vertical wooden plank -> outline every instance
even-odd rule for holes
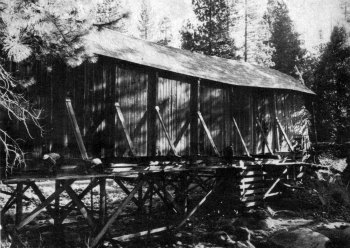
[[[101,178],[99,183],[100,189],[100,196],[99,200],[100,210],[99,215],[100,225],[102,226],[105,224],[107,211],[106,206],[106,180],[105,178]]]
[[[190,151],[191,155],[198,155],[199,153],[199,121],[197,117],[198,110],[199,112],[200,110],[200,100],[199,102],[200,96],[200,80],[199,78],[197,82],[192,82],[191,86],[190,101],[191,120],[190,129]]]
[[[56,225],[60,224],[60,195],[58,194],[55,198],[55,212],[54,221],[54,225]],[[59,191],[58,190],[60,186],[60,182],[57,180],[55,180],[55,191]]]
[[[157,151],[156,150],[157,135],[156,122],[156,117],[157,119],[156,113],[154,109],[155,109],[157,103],[158,81],[158,72],[154,71],[152,71],[149,75],[148,87],[147,96],[147,154],[150,156],[155,156]]]
[[[17,193],[16,200],[16,212],[15,221],[16,225],[17,225],[21,222],[23,213],[23,193],[24,195],[23,188],[23,183],[17,183],[17,187],[16,192]]]

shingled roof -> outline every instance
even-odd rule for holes
[[[210,56],[170,47],[162,46],[155,43],[142,40],[124,35],[118,32],[106,29],[101,31],[91,33],[85,38],[89,47],[93,53],[110,57],[163,70],[226,84],[249,87],[292,90],[311,94],[315,94],[302,83],[294,78],[279,71],[240,61],[226,59]]]

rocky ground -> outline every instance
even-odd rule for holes
[[[297,189],[287,191],[282,198],[277,198],[273,201],[267,202],[262,207],[242,213],[236,210],[230,203],[218,204],[217,199],[211,198],[191,219],[184,227],[176,231],[116,243],[107,239],[104,243],[103,247],[193,247],[198,248],[202,247],[273,248],[331,248],[350,247],[350,200],[347,185],[343,183],[339,174],[340,170],[319,172],[299,184]],[[76,212],[71,215],[68,222],[59,230],[52,230],[52,220],[44,212],[30,225],[31,229],[19,235],[23,242],[16,247],[86,247],[89,235],[86,227]],[[112,228],[112,232],[133,232],[135,223],[144,230],[151,226],[161,226],[177,221],[170,215],[162,219],[161,207],[154,203],[153,218],[126,217]],[[124,196],[116,190],[117,187],[110,183],[107,188],[110,204],[117,204]],[[7,238],[6,230],[2,230],[2,242],[1,247],[8,247],[12,244]],[[9,215],[1,221],[10,227],[14,219]],[[47,187],[46,194],[50,194],[53,187],[49,184],[40,187]],[[344,160],[334,163],[336,168],[343,166]],[[25,211],[30,211],[32,204],[25,203]],[[126,214],[136,211],[131,205],[126,211]],[[98,197],[94,197],[94,204],[97,210]],[[75,190],[79,191],[85,185],[77,185]],[[0,198],[2,204],[6,198],[3,194]],[[69,200],[62,197],[62,203]],[[91,201],[89,196],[84,201]],[[97,188],[93,194],[98,194]]]

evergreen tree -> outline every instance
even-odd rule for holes
[[[230,10],[225,0],[193,0],[192,3],[194,7],[194,11],[199,23],[196,27],[188,21],[181,31],[182,43],[182,48],[193,51],[202,53],[208,55],[213,55],[226,58],[236,58],[235,51],[234,40],[229,37],[230,19]]]
[[[15,79],[5,68],[5,61],[21,62],[31,58],[43,60],[60,59],[72,66],[78,66],[86,59],[96,60],[94,55],[85,47],[82,38],[90,31],[107,27],[113,27],[128,15],[124,12],[118,12],[114,1],[106,0],[88,3],[83,0],[72,1],[68,0],[3,0],[0,4],[0,25],[1,29],[0,36],[1,41],[0,50],[0,94],[1,118],[6,118],[2,115],[7,114],[9,119],[21,122],[31,136],[28,126],[34,124],[41,130],[40,121],[40,111],[33,109],[30,102],[26,100],[19,89],[25,85],[31,85],[34,81],[24,82]],[[7,167],[15,166],[24,163],[24,154],[19,145],[4,126],[0,126],[0,143],[1,151],[4,156],[4,162]]]
[[[327,141],[333,141],[341,143],[350,139],[350,135],[349,131],[350,127],[350,48],[348,44],[348,39],[346,31],[344,27],[335,27],[331,35],[331,40],[324,48],[315,72],[313,88],[317,95],[317,99],[316,118],[317,128],[320,140]]]
[[[149,0],[143,0],[141,6],[141,13],[140,13],[138,29],[140,33],[140,38],[147,40],[151,40],[153,36],[154,28],[154,23],[152,19],[153,13],[152,15],[152,10],[149,2],[147,1]]]
[[[232,20],[232,35],[235,39],[237,46],[239,41],[238,53],[245,61],[269,67],[273,67],[272,56],[274,50],[269,41],[271,34],[267,21],[263,17],[261,9],[266,8],[266,1],[261,1],[257,2],[252,0],[234,0],[231,5],[231,13],[233,13]]]
[[[300,68],[303,62],[303,58],[305,54],[306,50],[301,48],[301,43],[299,39],[299,34],[294,31],[293,23],[289,16],[289,12],[287,6],[283,1],[269,0],[268,3],[268,8],[264,18],[268,24],[271,32],[270,43],[275,50],[272,55],[272,62],[275,64],[273,68],[285,73],[293,76],[297,76],[296,68]]]
[[[163,45],[168,45],[171,41],[173,37],[172,36],[172,28],[170,19],[167,17],[163,17],[160,21],[158,26],[159,32],[159,37],[157,43]]]
[[[86,34],[93,29],[100,29],[104,27],[111,27],[127,16],[127,13],[117,13],[115,8],[109,8],[113,3],[113,1],[103,0],[101,4],[93,2],[89,4],[82,0],[73,1],[65,0],[59,0],[55,1],[47,0],[22,1],[4,0],[0,18],[2,31],[0,34],[2,42],[1,48],[5,55],[11,60],[15,62],[23,61],[32,55],[40,59],[45,59],[53,57],[62,59],[71,66],[77,66],[85,59],[95,57],[85,49],[81,38]]]

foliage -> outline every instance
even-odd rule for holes
[[[9,118],[17,120],[23,123],[29,135],[30,133],[28,126],[28,122],[34,123],[41,131],[40,122],[39,124],[40,111],[35,110],[30,107],[30,103],[24,98],[24,96],[16,92],[16,87],[18,84],[4,68],[0,64],[0,108],[2,112],[1,114],[3,115],[6,111],[9,117]],[[5,155],[4,157],[6,166],[6,170],[11,167],[17,166],[24,163],[24,153],[20,148],[16,139],[12,138],[7,130],[0,128],[0,147],[3,147]]]
[[[230,17],[230,10],[225,0],[211,1],[213,0],[193,0],[192,2],[196,16],[198,20],[199,24],[195,26],[188,21],[181,31],[182,43],[182,48],[184,49],[202,53],[208,55],[212,55],[227,58],[236,58],[236,50],[233,39],[229,37]]]
[[[159,41],[158,39],[157,43],[163,45],[168,45],[171,41],[173,37],[172,38],[172,34],[171,29],[172,29],[171,25],[171,21],[168,17],[164,17],[160,20],[159,25],[159,27],[158,27],[160,34]]]
[[[232,35],[236,38],[236,42],[240,36],[244,36],[243,44],[238,47],[238,53],[248,62],[268,67],[275,66],[271,59],[272,59],[272,55],[275,50],[272,46],[269,41],[271,34],[267,21],[264,19],[262,14],[260,14],[259,9],[266,7],[263,2],[258,2],[250,0],[235,0],[231,5],[231,13],[233,13],[232,20]]]
[[[314,82],[313,89],[316,93],[318,97],[316,102],[317,106],[316,117],[317,128],[320,140],[327,141],[333,141],[340,143],[347,141],[350,137],[349,131],[350,125],[350,87],[349,83],[350,73],[350,48],[348,45],[348,39],[346,31],[343,27],[335,27],[331,35],[331,39],[322,52],[320,59],[314,74]]]
[[[138,29],[140,33],[140,38],[147,40],[153,39],[152,38],[154,30],[154,23],[152,19],[152,10],[148,1],[149,0],[143,0],[141,6],[141,10],[139,22]]]
[[[127,16],[127,12],[120,12],[117,1],[107,0],[101,0],[88,3],[83,0],[77,0],[73,1],[67,0],[3,0],[0,4],[0,37],[1,41],[0,90],[1,122],[5,117],[6,113],[13,122],[22,123],[31,137],[28,126],[33,124],[41,130],[40,123],[40,112],[32,108],[30,104],[18,90],[20,82],[11,76],[4,68],[4,61],[22,62],[26,60],[35,59],[46,60],[59,59],[71,66],[79,66],[85,59],[96,60],[95,56],[86,48],[82,38],[90,31],[107,27],[118,27],[119,22]],[[24,154],[17,142],[5,127],[0,126],[0,142],[7,168],[24,163]]]
[[[282,72],[293,76],[297,76],[296,69],[302,67],[303,60],[306,50],[301,48],[301,43],[299,39],[299,34],[294,31],[293,23],[289,16],[289,12],[287,7],[285,3],[281,1],[269,0],[268,3],[268,7],[264,18],[268,24],[271,32],[270,42],[271,46],[275,48],[275,50],[272,55],[272,62],[275,64],[273,68]]]
[[[11,61],[18,62],[22,61],[33,55],[36,59],[61,58],[68,64],[72,66],[80,65],[86,58],[93,58],[93,55],[85,49],[84,44],[81,38],[94,28],[110,27],[128,15],[125,13],[116,13],[116,7],[111,0],[103,0],[88,4],[82,0],[71,1],[69,0],[59,0],[55,1],[47,0],[36,0],[32,1],[26,0],[3,0],[0,19],[1,30],[0,37],[2,41],[2,50]]]

